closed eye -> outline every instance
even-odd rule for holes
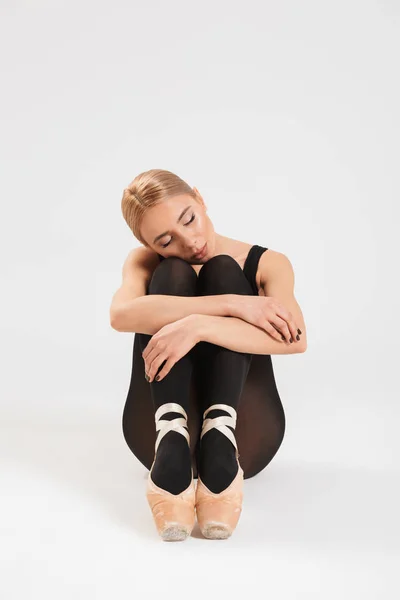
[[[186,226],[192,223],[195,219],[195,214],[193,214],[192,217],[189,222],[185,223],[184,226]],[[171,240],[166,244],[162,245],[162,248],[166,248],[170,244],[172,240]]]

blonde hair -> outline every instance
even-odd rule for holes
[[[121,204],[122,213],[126,222],[132,231],[134,236],[145,246],[149,246],[141,235],[140,230],[143,215],[147,209],[156,205],[177,195],[187,194],[197,200],[196,192],[193,188],[178,176],[170,171],[158,169],[152,169],[141,173],[135,177],[131,183],[124,189]]]

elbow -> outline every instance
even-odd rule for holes
[[[307,335],[305,331],[303,329],[303,332],[301,342],[300,352],[302,353],[306,352],[307,348]]]
[[[307,348],[307,344],[305,341],[301,341],[294,344],[290,344],[290,347],[288,347],[288,353],[291,354],[300,354],[306,352]]]
[[[110,316],[109,314],[110,320],[110,325],[113,329],[117,331],[121,331],[121,321],[120,314],[115,310],[110,310]]]
[[[302,340],[300,345],[297,348],[297,353],[302,353],[306,352],[307,348],[307,344],[306,340]]]

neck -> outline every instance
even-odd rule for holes
[[[215,233],[214,251],[214,255],[225,254],[230,254],[234,251],[235,245],[239,244],[238,240],[237,240]]]
[[[229,245],[229,240],[230,239],[225,236],[215,233],[214,250],[214,255],[225,254]]]

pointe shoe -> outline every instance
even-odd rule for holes
[[[151,472],[155,462],[154,458],[147,480],[146,497],[152,512],[154,521],[159,534],[164,541],[181,541],[186,539],[191,533],[195,523],[195,489],[192,469],[192,480],[188,487],[178,495],[173,494],[157,486],[151,478]],[[155,456],[159,444],[163,436],[172,430],[182,433],[190,445],[190,438],[187,428],[187,415],[182,406],[176,403],[166,403],[155,412],[156,428],[159,433],[156,440],[155,449]],[[185,417],[169,420],[163,420],[159,417],[168,412],[181,412]]]
[[[213,404],[204,413],[200,440],[206,432],[215,427],[229,438],[235,447],[238,466],[238,472],[235,478],[227,488],[219,493],[213,493],[202,481],[199,474],[196,491],[196,504],[197,520],[202,533],[207,539],[225,539],[231,536],[238,522],[242,510],[244,473],[239,463],[239,454],[235,437],[227,425],[236,427],[236,412],[234,408],[225,404]],[[207,413],[213,409],[223,409],[232,415],[205,419]]]

